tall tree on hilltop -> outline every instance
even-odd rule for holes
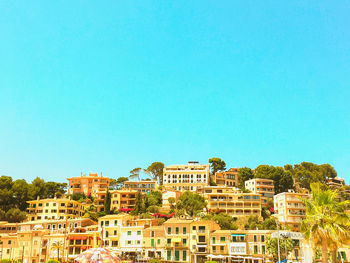
[[[214,175],[219,171],[224,171],[226,169],[226,165],[225,160],[224,162],[221,158],[215,157],[211,157],[208,162],[210,163],[211,173],[213,175]]]
[[[254,176],[252,169],[247,167],[243,167],[239,169],[238,173],[239,183],[238,187],[242,190],[246,189],[245,188],[245,181],[252,179]]]
[[[147,168],[147,172],[148,171],[152,174],[154,178],[158,179],[161,185],[163,184],[163,174],[164,164],[161,162],[154,162]]]

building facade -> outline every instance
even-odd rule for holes
[[[261,198],[262,204],[266,206],[269,199],[273,201],[274,193],[274,181],[269,179],[256,178],[245,181],[245,188],[256,194],[260,194]]]
[[[82,217],[88,205],[68,198],[63,198],[43,199],[39,199],[39,196],[37,200],[27,201],[29,205],[27,209],[27,220],[31,221],[40,220],[48,220],[50,219],[55,220],[59,219],[62,220]]]
[[[174,165],[168,166],[163,169],[163,186],[166,188],[171,188],[175,190],[184,191],[194,191],[205,186],[209,185],[210,168],[209,164],[198,164],[198,162],[189,162],[185,165]]]
[[[103,191],[105,192],[108,188],[110,183],[110,179],[107,177],[103,177],[101,172],[100,176],[96,173],[91,173],[87,175],[80,173],[82,174],[78,177],[74,177],[66,179],[69,181],[68,190],[68,194],[83,193],[87,195],[88,196],[90,195],[94,196],[99,192]]]
[[[217,185],[221,185],[234,187],[238,187],[239,183],[239,175],[238,177],[239,172],[239,168],[230,168],[230,169],[226,171],[218,172],[215,175],[215,181]]]
[[[292,191],[288,192],[284,192],[274,196],[274,216],[279,223],[284,226],[289,226],[293,230],[299,230],[301,222],[305,217],[306,213],[306,208],[301,199],[302,198],[308,198],[309,195],[300,193],[296,193]]]
[[[124,181],[122,189],[125,190],[134,190],[139,191],[143,193],[147,193],[148,194],[154,191],[158,188],[158,184],[157,181],[153,180],[145,180],[141,181]]]

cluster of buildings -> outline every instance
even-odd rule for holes
[[[45,262],[51,258],[69,261],[87,249],[102,246],[111,248],[124,259],[136,259],[141,262],[151,258],[158,258],[163,262],[191,262],[200,263],[210,260],[224,260],[224,262],[255,263],[271,262],[272,258],[268,253],[265,242],[266,238],[276,234],[276,230],[222,230],[217,223],[197,218],[171,218],[160,225],[158,218],[144,219],[128,214],[135,206],[137,193],[146,195],[159,190],[162,194],[162,212],[167,213],[171,207],[170,198],[176,201],[184,191],[193,191],[202,195],[207,202],[207,211],[225,213],[236,218],[247,218],[253,214],[262,220],[261,213],[263,207],[271,206],[272,215],[293,239],[293,250],[289,258],[296,262],[303,260],[303,236],[298,231],[306,212],[306,208],[300,198],[308,198],[308,194],[291,191],[275,195],[274,182],[268,179],[258,178],[245,181],[246,192],[237,189],[239,182],[239,167],[216,173],[211,179],[209,164],[202,165],[194,161],[184,165],[173,165],[165,167],[163,173],[163,184],[160,188],[156,180],[126,181],[119,190],[109,190],[110,179],[98,174],[81,175],[77,177],[69,178],[68,194],[82,193],[93,198],[97,213],[103,211],[105,198],[108,190],[111,196],[111,209],[122,213],[108,215],[98,218],[98,222],[84,217],[85,211],[91,204],[74,201],[69,197],[46,199],[40,199],[29,201],[27,220],[21,223],[0,222],[0,239],[1,259],[11,259],[34,263]],[[333,187],[337,184],[340,178],[331,183]],[[210,181],[215,182],[215,186],[210,186]],[[347,256],[347,250],[343,258]]]

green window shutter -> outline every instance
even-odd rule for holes
[[[151,239],[151,246],[154,247],[155,243],[154,244],[154,239]]]
[[[179,254],[180,251],[179,250],[175,250],[175,261],[179,261],[180,259],[180,254],[179,256],[180,252]]]
[[[167,260],[169,260],[170,262],[171,258],[171,250],[167,250]]]
[[[183,250],[183,261],[186,261],[187,255],[187,251],[185,250]]]

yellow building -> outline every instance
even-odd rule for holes
[[[143,193],[150,193],[157,190],[158,186],[158,185],[157,181],[153,180],[143,180],[141,181],[124,181],[122,189],[125,190],[134,190],[139,191]]]
[[[87,206],[87,204],[81,203],[77,201],[72,200],[68,198],[62,198],[44,199],[40,199],[38,196],[37,200],[27,201],[29,206],[27,210],[27,220],[31,221],[40,220],[53,219],[51,220],[59,219],[63,220],[73,218],[77,218],[82,217]]]
[[[209,185],[209,180],[210,168],[209,164],[198,164],[198,162],[189,162],[185,165],[174,165],[168,166],[163,169],[163,186],[166,188],[173,188],[174,190],[185,191],[194,191],[205,186]]]
[[[143,256],[148,259],[154,258],[166,260],[166,254],[165,245],[166,247],[165,229],[163,225],[159,226],[152,226],[143,230],[143,252],[144,252]]]
[[[91,195],[95,196],[99,191],[105,191],[107,190],[109,186],[110,180],[108,177],[103,177],[101,172],[100,176],[96,173],[91,173],[88,175],[82,174],[78,177],[74,177],[66,179],[69,181],[68,192],[68,194],[81,193],[83,193],[87,195],[87,196]]]
[[[241,168],[230,168],[229,170],[225,171],[221,171],[216,173],[215,176],[215,181],[217,185],[221,185],[234,187],[238,187],[239,183],[239,175],[238,177],[239,169]]]
[[[119,211],[122,210],[129,209],[129,210],[134,208],[136,203],[136,196],[138,191],[134,190],[113,190],[115,191],[111,191],[111,210]]]
[[[217,211],[226,213],[234,217],[247,217],[253,215],[261,216],[261,203],[260,194],[248,193],[244,193],[231,187],[219,186],[208,186],[204,187],[202,193],[207,201],[207,206],[210,211]]]
[[[286,192],[278,194],[274,196],[274,216],[279,223],[284,226],[287,226],[294,230],[298,230],[300,226],[301,222],[305,217],[306,212],[306,208],[301,199],[299,198],[306,198],[310,195],[300,193],[296,193],[291,191],[292,192]]]
[[[274,181],[269,179],[255,178],[245,181],[245,188],[249,190],[253,193],[262,195],[261,196],[261,200],[263,205],[267,205],[267,203],[268,199],[269,199],[273,200],[274,194]]]

